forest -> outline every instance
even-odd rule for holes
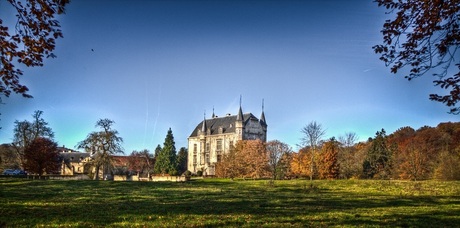
[[[416,130],[408,126],[400,128],[389,135],[384,129],[377,131],[374,137],[370,137],[367,141],[358,142],[356,133],[349,132],[337,138],[322,139],[325,133],[320,124],[313,121],[300,130],[304,136],[297,152],[279,140],[264,142],[257,140],[240,140],[215,164],[216,177],[229,178],[248,178],[257,179],[261,178],[280,179],[306,178],[315,179],[379,179],[424,180],[430,179],[443,180],[460,180],[460,122],[439,123],[436,127],[424,126]],[[0,170],[24,168],[29,172],[38,174],[47,173],[56,173],[61,162],[53,140],[54,133],[42,117],[42,111],[36,111],[33,116],[34,121],[15,121],[15,139],[12,144],[0,145]],[[147,149],[142,152],[133,151],[128,157],[130,162],[126,168],[142,175],[161,174],[180,175],[184,173],[191,174],[186,170],[187,148],[182,148],[176,153],[174,136],[169,128],[163,148],[158,145],[153,156]],[[113,166],[111,156],[121,151],[122,138],[118,136],[118,131],[112,129],[113,121],[106,119],[100,119],[95,126],[103,130],[90,133],[86,139],[79,143],[77,148],[96,152],[93,163],[99,168],[113,174],[116,170],[105,170]],[[34,146],[35,139],[45,139],[49,140],[48,146]],[[111,146],[106,148],[98,143]],[[203,169],[198,175],[205,173]]]
[[[434,127],[425,126],[416,130],[410,127],[403,127],[390,134],[383,129],[377,132],[374,137],[362,142],[356,142],[357,136],[353,133],[347,133],[337,139],[333,137],[326,140],[320,140],[317,146],[305,146],[295,152],[283,143],[275,140],[265,143],[258,141],[240,141],[216,166],[216,173],[217,177],[240,178],[252,178],[271,177],[275,179],[285,179],[309,177],[313,179],[386,179],[419,180],[433,179],[444,180],[460,180],[460,174],[460,123],[446,122]]]

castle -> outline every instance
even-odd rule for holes
[[[267,135],[267,125],[263,108],[259,119],[251,113],[243,114],[241,104],[237,115],[228,114],[223,117],[218,117],[213,114],[211,119],[204,118],[202,122],[198,124],[191,134],[188,139],[188,161],[187,166],[190,171],[195,174],[200,170],[205,176],[209,175],[211,176],[215,175],[215,164],[222,160],[223,155],[229,152],[232,147],[240,140],[260,140],[266,143]]]

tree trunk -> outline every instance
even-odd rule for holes
[[[311,157],[310,172],[310,181],[314,180],[313,179],[313,175],[314,167],[313,169],[314,157],[314,153],[313,151]]]
[[[99,180],[99,171],[100,167],[98,164],[96,167],[95,180]]]

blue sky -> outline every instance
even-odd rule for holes
[[[57,41],[56,59],[47,59],[43,68],[26,69],[22,82],[28,86],[33,99],[11,96],[0,108],[0,143],[12,142],[14,120],[30,119],[35,109],[44,111],[44,117],[55,132],[55,140],[61,145],[72,148],[90,132],[97,130],[94,126],[99,118],[108,118],[117,122],[114,126],[124,139],[124,147],[127,154],[134,150],[148,149],[153,151],[157,144],[163,144],[168,128],[172,128],[177,148],[187,145],[187,138],[203,117],[204,111],[209,118],[214,108],[216,115],[237,114],[241,94],[243,111],[260,116],[262,100],[265,99],[265,113],[268,124],[268,140],[277,139],[295,147],[300,141],[302,127],[312,121],[320,122],[326,130],[326,137],[339,136],[347,132],[356,132],[361,141],[374,136],[375,132],[383,128],[390,133],[406,125],[417,129],[423,125],[435,126],[440,122],[459,121],[460,117],[448,114],[446,106],[428,100],[428,94],[441,91],[432,85],[433,78],[429,75],[409,82],[400,75],[391,74],[370,47],[381,42],[380,28],[388,15],[372,1],[132,1],[83,1],[71,1],[65,15],[59,17],[65,37]],[[0,15],[12,15],[6,1],[0,1]],[[14,22],[3,17],[8,24]]]

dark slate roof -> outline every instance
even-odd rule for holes
[[[63,153],[74,152],[80,152],[72,149],[67,148],[64,146],[61,147],[59,146],[56,148],[59,153]]]
[[[211,131],[210,133],[211,135],[215,135],[219,134],[219,127],[222,127],[222,133],[234,133],[235,131],[235,124],[237,117],[237,115],[230,115],[232,116],[227,116],[214,118],[205,120],[205,126]],[[247,114],[243,114],[243,126],[246,125],[247,121],[251,119],[254,119],[259,120],[251,113],[245,113]],[[204,121],[203,121],[199,123],[191,134],[190,137],[194,137],[198,136],[198,132],[202,128]]]
[[[79,162],[84,159],[90,156],[90,153],[74,152],[62,152],[61,154],[60,152],[61,159],[63,159],[66,163],[73,162]]]
[[[265,118],[265,115],[263,111],[262,112],[260,119],[260,123],[264,126],[268,126],[267,125]]]

